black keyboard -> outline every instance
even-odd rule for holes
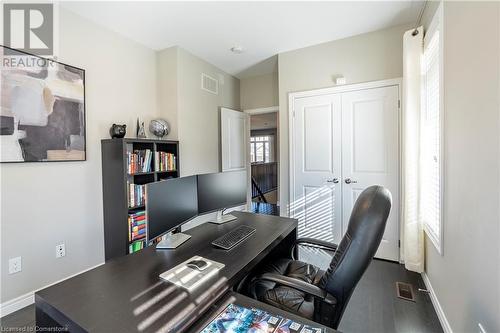
[[[213,241],[211,245],[227,250],[231,249],[238,244],[249,237],[256,232],[256,229],[243,225],[236,228],[229,232],[225,235]]]

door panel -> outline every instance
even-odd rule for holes
[[[294,186],[290,203],[290,215],[299,219],[299,237],[313,237],[338,243],[342,234],[340,194],[341,190],[340,184],[333,183],[334,178],[341,179],[341,153],[340,149],[341,135],[341,100],[339,95],[331,95],[329,96],[319,96],[297,99],[294,104],[295,115],[294,122],[294,155],[293,168]]]
[[[246,169],[247,167],[247,131],[248,115],[242,112],[225,108],[221,108],[220,114],[221,132],[221,172]]]
[[[248,114],[227,108],[220,108],[220,167],[222,172],[241,170],[247,170],[247,182],[248,186],[247,195],[247,204],[251,203],[251,179],[249,151],[250,133],[249,118]],[[234,209],[242,210],[246,206],[242,206]]]
[[[361,90],[342,94],[342,141],[343,205],[343,216],[344,230],[347,226],[349,217],[356,199],[365,188],[375,184],[382,185],[389,189],[393,198],[393,204],[384,235],[376,257],[395,261],[399,260],[399,132],[399,109],[398,105],[399,93],[397,85],[381,88]]]
[[[333,111],[329,103],[324,105],[312,106],[303,108],[303,116],[304,120],[303,124],[304,142],[304,172],[325,172],[332,173],[332,149],[333,123],[332,119],[333,115]]]
[[[384,136],[385,136],[384,119],[384,106],[382,100],[355,101],[351,107],[353,112],[351,125],[352,133],[352,152],[353,172],[385,173],[387,168],[386,162],[387,158],[386,148]]]

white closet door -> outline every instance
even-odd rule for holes
[[[393,198],[393,204],[384,235],[376,257],[395,261],[399,261],[399,135],[398,131],[399,127],[399,91],[397,86],[386,87],[342,93],[342,131],[343,215],[344,231],[346,229],[353,206],[360,193],[366,188],[375,184],[382,185],[389,189]]]
[[[340,185],[341,173],[341,102],[340,95],[324,95],[297,99],[294,104],[293,149],[294,160],[293,167],[294,186],[290,199],[290,215],[299,220],[299,237],[310,237],[339,243],[342,234],[341,223],[341,189]]]

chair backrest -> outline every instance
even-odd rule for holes
[[[330,326],[336,329],[354,289],[370,263],[378,248],[382,238],[390,211],[392,199],[391,194],[387,189],[381,186],[371,186],[364,190],[357,199],[351,214],[347,231],[339,244],[328,269],[322,277],[318,285],[337,299],[337,304],[329,320]]]

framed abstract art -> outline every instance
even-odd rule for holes
[[[66,161],[86,161],[85,112],[85,70],[49,59],[43,58],[2,46],[0,50],[1,63],[0,102],[0,162],[43,162]]]

